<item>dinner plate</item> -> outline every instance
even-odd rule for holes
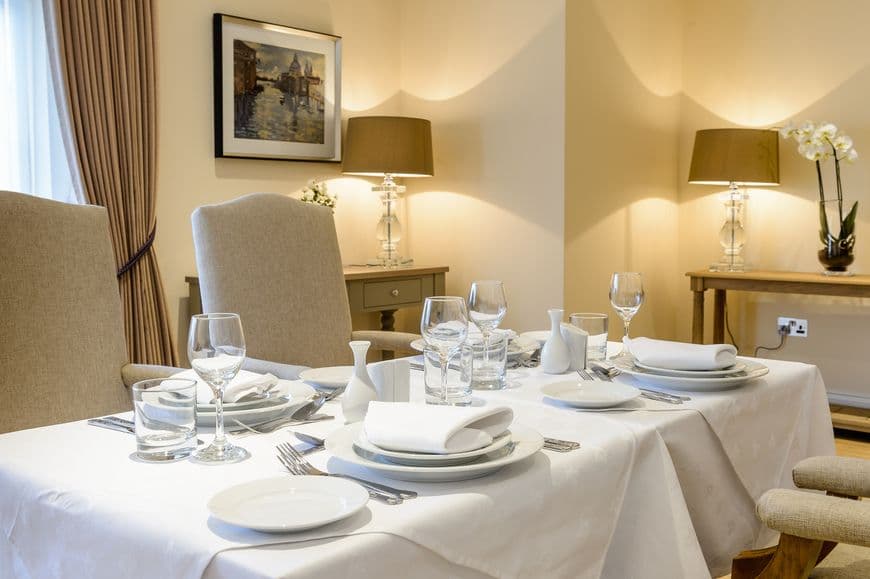
[[[320,388],[333,390],[346,387],[353,373],[353,366],[333,366],[335,367],[311,368],[300,373],[299,378],[310,385]]]
[[[262,532],[273,533],[295,532],[315,528],[350,517],[362,509],[367,503],[369,496],[367,491],[357,483],[336,477],[308,476],[289,476],[285,476],[256,480],[236,485],[219,492],[208,501],[207,508],[213,517],[225,523]]]
[[[645,365],[636,360],[633,362],[639,369],[663,375],[682,377],[718,377],[731,375],[745,371],[747,367],[745,363],[739,361],[734,365],[724,369],[714,370],[678,370]]]
[[[354,449],[354,442],[363,426],[363,423],[354,423],[333,432],[326,440],[326,448],[334,457],[351,464],[363,467],[389,478],[417,482],[447,482],[471,479],[494,473],[504,467],[521,461],[533,455],[543,447],[544,441],[541,435],[534,430],[515,423],[511,427],[511,443],[501,449],[465,464],[449,466],[415,466],[394,464],[382,458],[378,459],[377,455],[361,456]]]
[[[539,330],[537,331],[529,331],[521,333],[519,337],[536,342],[541,348],[549,337],[552,331],[548,330]]]
[[[738,387],[749,381],[762,377],[770,372],[768,367],[760,363],[747,359],[739,359],[746,365],[746,369],[741,373],[717,377],[696,377],[668,376],[655,373],[637,367],[632,359],[617,358],[612,360],[615,366],[623,373],[629,375],[643,383],[656,386],[662,386],[677,390],[698,392],[724,390]]]
[[[286,381],[287,385],[286,397],[282,403],[275,405],[236,409],[225,407],[224,412],[225,427],[229,430],[235,430],[242,428],[233,422],[234,419],[242,422],[247,425],[251,426],[286,415],[290,414],[313,398],[315,391],[312,387],[300,381]],[[214,427],[215,423],[215,412],[214,407],[207,409],[197,407],[197,426]]]
[[[508,359],[532,353],[540,347],[536,341],[518,336],[509,341],[507,355]],[[426,347],[425,340],[421,338],[415,340],[410,343],[410,347],[422,353]],[[482,352],[482,347],[480,351]]]
[[[545,385],[540,389],[546,397],[577,408],[604,408],[615,407],[638,397],[641,393],[637,388],[617,382],[568,380]]]
[[[512,439],[510,431],[504,433],[494,439],[492,443],[479,449],[459,453],[441,454],[406,452],[389,450],[378,447],[367,440],[364,430],[361,429],[354,441],[354,448],[360,456],[377,455],[397,464],[411,466],[421,466],[425,467],[438,466],[450,466],[468,463],[482,456],[499,450],[508,445]]]

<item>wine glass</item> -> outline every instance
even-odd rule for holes
[[[613,274],[610,287],[610,300],[612,305],[622,319],[624,326],[624,337],[628,337],[630,322],[636,314],[644,301],[644,291],[641,273],[633,272],[621,272]]]
[[[231,313],[211,313],[192,316],[188,342],[188,354],[191,365],[201,379],[209,385],[214,396],[216,422],[214,439],[211,445],[193,454],[191,459],[206,464],[221,464],[238,462],[250,456],[245,449],[232,444],[225,438],[223,415],[223,396],[225,388],[238,373],[245,358],[245,340],[239,315]]]
[[[489,357],[490,339],[493,332],[499,325],[505,316],[507,309],[507,304],[503,282],[494,280],[472,282],[468,300],[469,317],[481,331],[484,351],[483,358],[484,365],[488,363]]]
[[[438,353],[441,373],[441,404],[447,404],[447,391],[449,358],[463,345],[468,333],[468,315],[465,301],[462,297],[444,296],[426,298],[421,319],[421,332],[427,344]]]

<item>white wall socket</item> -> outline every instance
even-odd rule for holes
[[[807,320],[794,318],[782,317],[778,317],[777,326],[779,328],[786,326],[790,329],[787,334],[788,336],[807,337],[808,335],[808,324]]]

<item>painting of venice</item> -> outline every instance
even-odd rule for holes
[[[325,114],[323,84],[326,66],[326,56],[322,54],[235,39],[233,43],[234,101],[234,134],[236,138],[299,143],[323,144],[325,139]]]

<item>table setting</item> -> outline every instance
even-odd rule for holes
[[[400,575],[413,563],[414,576],[703,577],[725,570],[733,552],[769,540],[754,517],[754,500],[770,487],[787,486],[789,465],[804,457],[833,452],[822,378],[812,365],[741,358],[733,347],[696,345],[627,336],[629,324],[644,299],[639,275],[615,274],[610,297],[625,326],[623,344],[606,341],[606,314],[566,314],[560,307],[545,311],[549,330],[524,334],[499,327],[508,309],[502,282],[474,281],[467,297],[435,296],[423,303],[420,356],[366,364],[367,341],[351,341],[355,365],[306,370],[297,382],[239,370],[246,352],[241,320],[236,314],[195,315],[187,347],[193,369],[133,388],[134,412],[0,435],[0,530],[0,562],[38,574],[74,563],[89,576],[310,577],[344,573],[347,565],[363,565],[367,574]]]

